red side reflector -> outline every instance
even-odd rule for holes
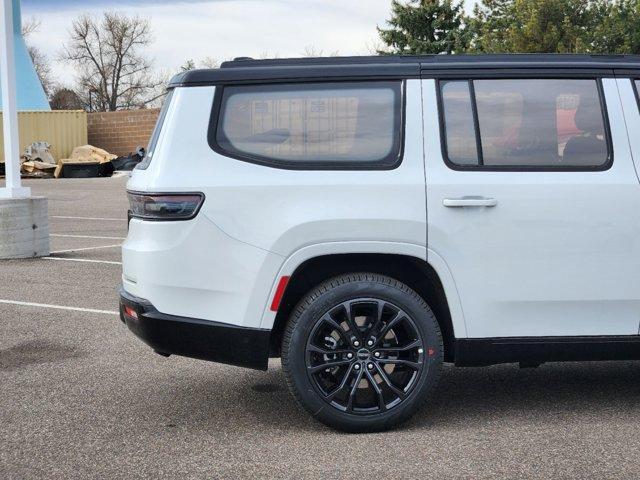
[[[138,318],[137,312],[132,308],[128,306],[124,306],[124,315],[135,320],[139,319]]]
[[[277,313],[279,306],[290,278],[290,276],[284,276],[280,278],[280,279],[274,295],[273,299],[270,310]]]

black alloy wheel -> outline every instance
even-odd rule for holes
[[[430,308],[416,292],[397,280],[382,275],[369,273],[352,273],[333,278],[314,288],[296,306],[285,330],[282,347],[282,365],[290,389],[299,403],[317,419],[336,429],[352,432],[378,431],[390,428],[404,421],[417,411],[435,389],[440,375],[443,359],[443,346],[440,328]]]
[[[398,406],[407,397],[421,375],[424,365],[423,358],[425,353],[421,336],[414,322],[408,314],[398,307],[382,299],[356,298],[342,303],[329,310],[317,321],[307,342],[306,351],[306,361],[307,371],[315,387],[325,401],[338,410],[363,415],[382,412]]]

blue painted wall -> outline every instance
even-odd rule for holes
[[[12,0],[13,4],[13,19],[16,71],[17,95],[17,102],[18,110],[51,110],[43,88],[39,80],[32,62],[27,50],[25,42],[21,34],[21,19],[20,0]],[[2,101],[0,97],[0,110],[2,107]]]

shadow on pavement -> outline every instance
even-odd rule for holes
[[[0,371],[11,371],[23,368],[28,366],[49,363],[57,363],[72,358],[78,358],[82,356],[82,352],[68,346],[41,340],[27,341],[0,351]]]
[[[519,369],[516,364],[481,368],[463,368],[445,367],[437,393],[402,429],[449,428],[466,427],[470,424],[491,421],[523,421],[553,422],[560,418],[565,419],[569,416],[597,417],[604,414],[622,414],[626,411],[635,412],[640,409],[640,362],[585,363],[547,364],[535,369]],[[176,419],[175,424],[190,425],[190,429],[220,430],[228,427],[241,428],[244,423],[255,428],[299,429],[317,431],[327,429],[304,413],[289,393],[279,364],[266,372],[261,372],[234,368],[234,372],[221,377],[214,374],[162,395],[162,402],[146,406],[147,414],[149,408],[158,409],[157,414]]]

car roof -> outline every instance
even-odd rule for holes
[[[244,83],[341,79],[388,79],[462,75],[471,72],[476,74],[480,71],[558,72],[583,74],[588,73],[611,74],[615,71],[630,75],[640,75],[640,55],[590,55],[568,54],[517,54],[461,55],[442,55],[399,56],[393,55],[268,59],[258,60],[246,57],[241,57],[222,63],[221,68],[192,70],[175,75],[170,82],[169,87],[182,86],[211,85],[226,83]]]

